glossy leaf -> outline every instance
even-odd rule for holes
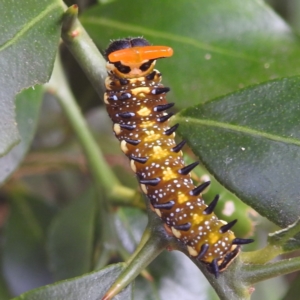
[[[12,174],[19,165],[23,159],[27,152],[31,144],[35,131],[39,114],[39,109],[42,101],[43,95],[43,88],[40,86],[35,86],[34,88],[30,88],[21,92],[21,93],[17,95],[15,103],[16,107],[16,117],[17,125],[21,140],[19,144],[16,146],[8,153],[2,157],[0,157],[0,185]]]
[[[13,299],[14,300],[39,300],[43,299],[52,300],[56,300],[60,299],[67,300],[100,300],[122,270],[122,264],[110,266],[100,271],[91,273],[81,277],[79,277],[69,280],[62,281],[55,284],[46,286],[42,288],[31,291]],[[127,286],[121,293],[114,297],[115,300],[126,300],[132,299],[132,285]]]
[[[193,150],[201,159],[209,170],[214,173],[217,179],[224,185],[261,214],[282,227],[287,226],[297,219],[300,214],[299,198],[300,152],[300,77],[293,77],[261,84],[198,106],[187,109],[176,116],[174,122],[180,122],[179,133],[185,137]]]
[[[164,60],[159,60],[158,69],[163,72],[165,84],[170,84],[172,91],[168,98],[176,101],[178,109],[205,101],[248,85],[288,75],[295,75],[300,73],[300,40],[291,30],[288,25],[265,4],[261,1],[251,1],[229,0],[225,1],[211,0],[145,1],[133,0],[129,2],[123,1],[118,1],[104,5],[99,5],[85,12],[81,17],[81,21],[88,31],[92,38],[103,51],[106,47],[110,40],[130,36],[143,36],[154,44],[164,44],[174,47],[174,57]]]
[[[37,84],[46,82],[50,77],[58,44],[60,32],[60,20],[63,9],[59,0],[43,0],[39,1],[31,0],[27,0],[14,2],[9,0],[3,0],[0,5],[0,26],[1,30],[0,43],[0,139],[0,157],[8,152],[19,140],[14,114],[14,101],[15,95],[23,89]]]
[[[49,263],[55,279],[60,280],[69,278],[81,275],[90,271],[92,262],[92,249],[94,241],[95,220],[96,212],[95,193],[91,190],[82,195],[59,213],[53,220],[50,229],[48,240]]]

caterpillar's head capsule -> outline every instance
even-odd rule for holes
[[[107,65],[107,69],[113,72],[119,77],[133,78],[136,77],[145,76],[152,72],[155,65],[156,59],[161,58],[168,57],[172,56],[173,52],[172,48],[164,46],[151,46],[148,41],[142,38],[126,38],[128,39],[117,40],[112,42],[108,47],[105,53],[108,61]]]

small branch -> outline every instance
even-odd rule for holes
[[[104,83],[107,73],[105,66],[107,63],[77,18],[78,12],[78,5],[73,5],[67,9],[64,15],[63,21],[62,34],[62,39],[81,67],[94,87],[96,91],[102,100],[105,89]]]
[[[260,265],[246,265],[243,272],[240,277],[240,280],[250,285],[265,280],[282,275],[284,275],[296,271],[300,270],[300,257],[296,257],[298,258],[293,258],[281,260],[277,262]]]
[[[135,279],[149,264],[152,261],[163,251],[166,246],[168,242],[161,238],[160,234],[153,234],[152,230],[150,230],[148,224],[148,227],[145,231],[141,242],[139,246],[126,263],[127,265],[118,278],[108,291],[107,291],[102,300],[110,300]]]

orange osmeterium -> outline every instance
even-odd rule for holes
[[[108,57],[109,61],[113,63],[120,61],[126,64],[137,63],[144,62],[142,61],[167,57],[171,57],[173,54],[173,49],[169,47],[163,46],[147,46],[143,47],[138,47],[122,49],[109,54]]]
[[[173,52],[171,48],[163,46],[150,46],[146,40],[141,38],[129,38],[121,40],[113,41],[106,50],[108,76],[106,80],[106,91],[104,98],[108,113],[113,122],[113,129],[116,136],[119,140],[121,149],[130,160],[131,169],[136,173],[141,189],[149,200],[153,211],[164,221],[167,232],[171,233],[184,245],[191,256],[206,264],[209,271],[217,277],[219,272],[223,271],[238,254],[240,250],[240,245],[248,243],[253,240],[236,238],[234,233],[230,230],[237,220],[227,223],[218,219],[213,210],[219,200],[218,196],[207,206],[203,200],[201,194],[210,183],[206,182],[197,187],[193,183],[189,172],[199,163],[194,163],[186,166],[183,160],[181,150],[184,145],[184,141],[176,144],[174,138],[178,123],[170,128],[169,119],[173,114],[165,112],[175,104],[166,101],[166,94],[170,89],[161,84],[161,75],[154,67],[156,59],[171,56]]]

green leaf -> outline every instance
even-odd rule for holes
[[[117,265],[112,265],[100,271],[91,273],[87,275],[70,280],[66,280],[55,284],[46,286],[26,293],[11,300],[39,300],[43,299],[52,300],[56,300],[60,299],[67,300],[100,300],[118,276],[122,270],[122,264],[115,264]],[[113,298],[116,300],[123,300],[132,299],[132,284],[127,287],[122,292]]]
[[[19,140],[16,125],[14,118],[14,101],[15,95],[23,89],[37,84],[46,82],[49,78],[52,70],[60,34],[60,19],[63,11],[61,2],[58,0],[43,0],[39,1],[31,0],[26,0],[16,3],[9,0],[3,0],[0,5],[0,26],[1,30],[0,43],[0,129],[0,157],[8,152]]]
[[[130,3],[123,1],[117,1],[109,4],[96,6],[82,14],[81,21],[99,47],[104,50],[111,39],[130,36],[145,36],[151,43],[169,45],[174,48],[174,55],[171,59],[159,60],[158,68],[163,72],[165,84],[170,84],[172,91],[170,95],[179,108],[185,107],[205,101],[248,85],[276,78],[300,73],[300,41],[285,22],[261,1],[253,1],[228,0],[224,1],[214,0],[181,0],[149,1],[131,0]]]
[[[95,224],[96,208],[95,195],[94,191],[89,190],[63,210],[54,218],[51,225],[48,239],[49,261],[53,273],[56,280],[61,280],[81,275],[90,271],[91,269],[93,249]]]
[[[21,142],[16,146],[7,154],[0,158],[0,186],[12,174],[22,161],[30,146],[34,135],[39,115],[39,111],[43,96],[43,88],[40,86],[35,86],[34,88],[30,88],[21,92],[21,93],[17,95],[15,103],[16,105],[16,117],[19,133],[20,131]]]
[[[36,199],[31,196],[19,191],[15,191],[9,195],[10,199],[10,215],[6,224],[4,232],[4,240],[2,260],[2,265],[3,275],[8,285],[16,295],[28,290],[51,282],[51,276],[48,270],[45,247],[45,238],[46,231],[54,212],[53,208]]]
[[[179,132],[188,142],[195,154],[199,156],[206,166],[216,177],[219,181],[262,215],[280,226],[285,227],[297,219],[300,214],[299,198],[300,152],[300,106],[299,102],[300,92],[300,77],[292,77],[264,83],[232,94],[198,106],[192,107],[183,111],[175,117],[174,122],[180,122]]]

